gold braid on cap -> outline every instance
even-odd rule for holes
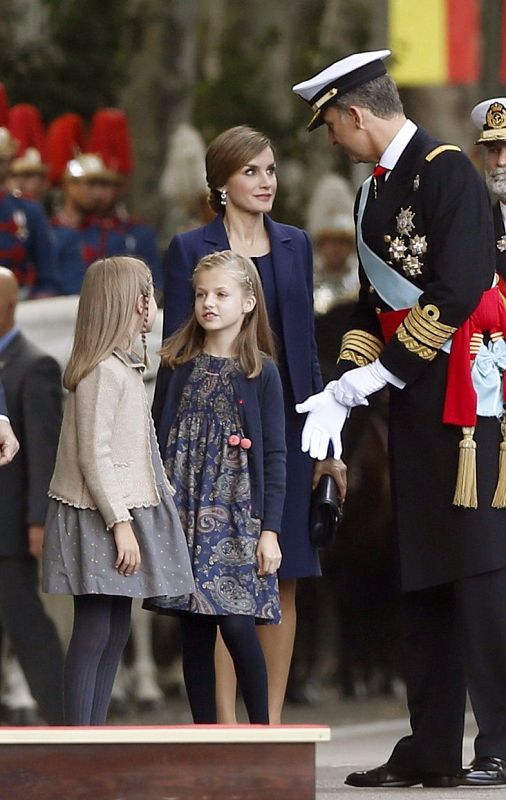
[[[486,113],[486,124],[489,129],[501,129],[506,127],[506,110],[503,104],[498,102],[493,102]]]

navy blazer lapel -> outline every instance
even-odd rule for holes
[[[204,227],[204,240],[215,245],[217,251],[226,250],[230,249],[230,245],[228,239],[222,215],[218,214],[213,220]]]
[[[265,223],[270,242],[274,273],[279,301],[283,300],[288,293],[291,281],[294,256],[294,251],[291,237],[286,228],[272,221],[269,216],[265,215]],[[230,247],[222,215],[218,214],[215,219],[204,227],[204,240],[214,245],[217,251],[230,249]],[[281,314],[283,313],[283,304],[281,301],[279,305]]]
[[[284,311],[284,303],[282,302],[288,294],[292,279],[292,274],[295,254],[291,237],[285,227],[273,222],[266,214],[265,222],[271,246],[271,255],[272,259],[274,276],[278,293],[279,309],[282,318]]]

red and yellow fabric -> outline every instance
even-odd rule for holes
[[[480,0],[424,0],[420,3],[409,0],[389,0],[389,46],[396,61],[388,69],[399,86],[412,86],[458,84],[471,84],[479,80],[480,66]],[[506,59],[503,67],[506,74]]]

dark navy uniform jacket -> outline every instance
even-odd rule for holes
[[[494,205],[493,209],[494,225],[494,234],[496,262],[496,271],[506,282],[506,232],[499,200]],[[497,246],[503,236],[504,240],[505,246],[503,251],[501,241],[501,247]]]
[[[506,510],[490,507],[497,480],[500,427],[498,419],[479,417],[476,431],[478,475],[478,510],[453,506],[461,429],[442,422],[449,356],[440,348],[477,305],[483,292],[491,286],[495,269],[494,239],[490,203],[484,182],[468,158],[456,148],[450,149],[419,128],[375,198],[372,188],[364,214],[362,229],[365,242],[395,270],[423,290],[419,300],[385,345],[378,319],[379,311],[390,309],[377,295],[360,265],[361,292],[356,309],[349,319],[340,354],[338,373],[371,362],[378,356],[387,369],[407,383],[402,391],[390,386],[390,421],[389,442],[392,496],[399,543],[402,585],[405,590],[416,590],[506,567]],[[408,257],[418,252],[418,263]],[[415,265],[415,274],[406,274]]]
[[[380,359],[387,369],[406,382],[414,381],[435,358],[440,347],[465,320],[477,305],[482,293],[492,285],[495,263],[489,199],[484,183],[468,158],[457,149],[443,149],[447,146],[430,137],[423,129],[419,128],[401,156],[397,164],[374,200],[372,186],[364,215],[362,228],[365,242],[395,270],[424,291],[415,309],[391,341],[385,347],[377,317],[379,312],[390,309],[372,289],[361,265],[360,274],[361,289],[357,309],[350,322],[350,327],[369,332],[378,342],[369,341],[381,351]],[[414,236],[425,237],[425,252],[419,256],[420,274],[412,276],[405,273],[404,262],[411,252]],[[350,347],[348,336],[342,347],[340,358],[358,364],[355,355],[367,355]],[[412,229],[408,236],[400,236],[398,228],[407,215],[412,215]],[[397,238],[407,249],[399,259],[391,254]]]
[[[51,220],[51,234],[55,255],[55,261],[60,283],[60,295],[79,294],[84,276],[85,266],[81,254],[79,233],[76,229],[63,225],[56,217]]]
[[[49,230],[49,225],[41,205],[35,201],[5,193],[0,193],[0,263],[15,273],[21,287],[28,287],[33,294],[59,294],[60,286],[54,258],[54,252]]]
[[[135,256],[144,260],[150,266],[153,276],[153,281],[156,288],[162,289],[161,261],[158,249],[155,229],[150,225],[131,218],[124,219],[115,214],[103,218],[92,215],[84,219],[79,231],[81,246],[81,257],[86,267],[97,259],[117,255]]]

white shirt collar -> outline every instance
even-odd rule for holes
[[[379,164],[390,171],[394,169],[400,157],[416,132],[418,127],[408,118],[389,144],[379,160]]]

